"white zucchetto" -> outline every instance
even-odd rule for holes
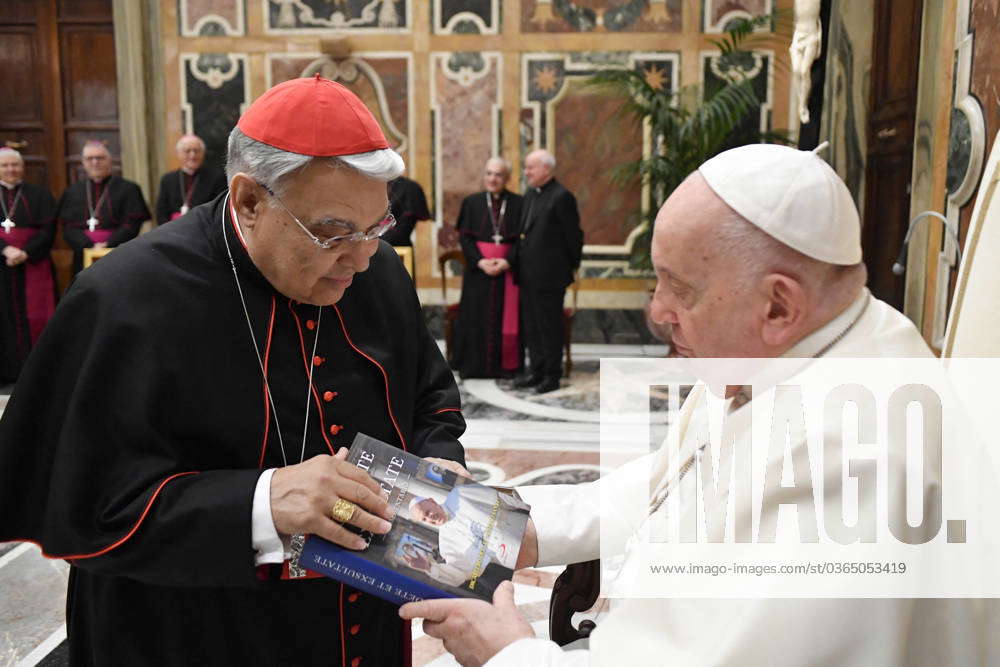
[[[772,144],[754,144],[728,150],[705,162],[698,170],[709,186],[725,203],[750,222],[777,240],[816,260],[839,265],[852,265],[861,261],[860,220],[855,204],[845,184],[836,173],[817,153],[825,144],[813,151],[801,151],[790,147]]]

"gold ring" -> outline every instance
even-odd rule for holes
[[[349,521],[353,518],[357,505],[345,499],[338,499],[337,501],[330,510],[330,516],[336,521],[340,523],[345,523]]]

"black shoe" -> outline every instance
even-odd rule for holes
[[[542,382],[544,378],[540,374],[527,373],[515,379],[512,386],[517,389],[527,388],[535,386]]]
[[[535,387],[535,393],[542,394],[557,390],[560,388],[560,378],[556,377],[550,377],[545,379]]]

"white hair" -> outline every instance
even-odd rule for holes
[[[175,146],[175,150],[179,151],[183,142],[187,140],[193,139],[197,141],[200,145],[203,150],[206,148],[206,144],[202,138],[194,134],[185,134],[179,138]]]
[[[511,173],[512,168],[510,163],[505,159],[499,156],[493,156],[488,159],[486,163],[487,165],[492,162],[496,162],[500,164],[507,175]]]
[[[554,170],[556,166],[556,160],[554,155],[549,151],[542,149],[540,149],[530,152],[528,157],[534,155],[541,161],[543,165],[547,166],[550,170]]]
[[[283,187],[294,172],[304,168],[314,160],[321,160],[334,167],[346,167],[354,170],[369,178],[385,182],[389,182],[403,173],[404,163],[399,154],[390,149],[385,149],[350,155],[331,157],[316,157],[283,150],[258,141],[246,135],[236,126],[230,134],[228,142],[226,173],[228,181],[237,173],[244,172],[279,196],[283,193]]]
[[[7,155],[13,155],[20,163],[24,164],[24,159],[21,153],[15,149],[8,147],[0,147],[0,156]]]

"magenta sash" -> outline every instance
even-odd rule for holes
[[[38,261],[29,260],[21,264],[24,268],[26,309],[31,343],[34,345],[42,330],[52,316],[55,308],[55,295],[50,257],[46,256]],[[0,232],[0,238],[7,244],[22,249],[29,239],[39,232],[39,228],[14,226],[9,233]]]
[[[95,229],[93,232],[88,229],[84,229],[84,234],[94,243],[102,243],[108,241],[114,230],[100,229]]]
[[[519,287],[514,284],[512,272],[509,270],[504,273],[504,303],[502,324],[501,367],[508,371],[516,371],[520,365],[519,342]],[[483,258],[491,259],[496,258],[506,259],[511,249],[513,244],[500,244],[478,241],[476,246]]]

